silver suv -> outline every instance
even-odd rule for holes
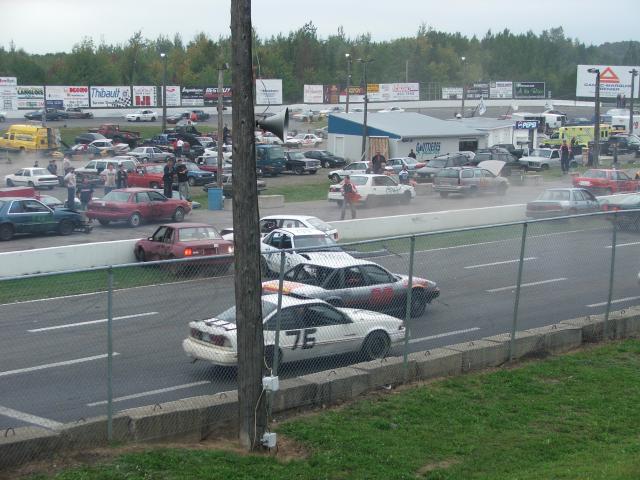
[[[444,168],[464,166],[469,164],[469,159],[466,155],[458,153],[450,153],[437,156],[431,160],[423,167],[415,170],[415,176],[419,181],[428,182],[432,182],[437,173]]]
[[[439,192],[441,197],[446,197],[451,193],[456,193],[466,195],[473,195],[479,193],[496,193],[500,195],[504,195],[509,187],[509,183],[506,179],[496,175],[487,169],[476,167],[453,167],[449,168],[444,168],[435,175],[433,184],[435,191]]]
[[[95,185],[101,185],[103,181],[99,174],[107,168],[109,164],[113,164],[116,171],[122,163],[125,167],[125,170],[129,173],[134,172],[139,163],[135,158],[124,156],[120,157],[113,157],[106,159],[96,159],[89,162],[83,167],[75,169],[78,183],[82,182],[83,178],[87,178],[90,184]]]

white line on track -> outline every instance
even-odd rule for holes
[[[212,383],[208,381],[201,381],[192,383],[163,388],[135,394],[114,398],[112,402],[120,402],[132,399],[155,395],[163,393],[186,389],[194,387]],[[92,407],[103,405],[107,405],[107,401],[97,401],[99,402],[88,403],[87,406]]]
[[[491,263],[474,265],[466,266],[463,268],[468,269],[482,268],[485,267],[494,266],[506,264],[517,263],[521,260],[517,259],[513,259],[515,260],[510,260],[494,262]],[[524,261],[537,260],[537,257],[527,257],[523,259]]]
[[[640,242],[629,242],[627,243],[618,243],[616,244],[616,248],[628,246],[640,245]],[[613,247],[610,245],[603,248],[610,249]]]
[[[425,337],[422,337],[409,340],[409,343],[416,343],[445,337],[467,333],[475,331],[480,330],[479,326],[466,329],[446,332]]]
[[[627,297],[619,299],[613,300],[611,302],[612,304],[623,303],[628,301],[632,301],[640,299],[640,296],[634,296],[632,297]],[[606,301],[604,302],[586,305],[586,307],[590,308],[594,308],[608,305]]]
[[[564,277],[560,277],[562,278],[558,278],[540,281],[521,284],[521,287],[525,287],[534,286],[545,284],[558,282],[568,280]],[[509,286],[491,289],[486,290],[486,292],[491,293],[499,292],[504,291],[516,289],[518,285]]]
[[[81,322],[60,325],[27,330],[28,332],[32,333],[36,333],[54,330],[70,328],[81,326],[103,323],[107,323],[108,319],[103,319]],[[150,316],[159,314],[156,312],[144,312],[146,313],[141,313],[122,316],[114,317],[113,318],[114,321],[128,319],[144,317]]]
[[[78,364],[106,358],[107,354],[93,356],[75,359],[30,367],[8,371],[0,372],[0,377],[8,376],[13,375],[52,368],[63,366]],[[120,354],[114,351],[113,356],[119,355]]]
[[[59,422],[41,417],[22,412],[6,407],[0,406],[0,415],[12,418],[28,423],[49,429],[57,429],[63,426],[63,424]]]

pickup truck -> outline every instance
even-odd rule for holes
[[[115,124],[102,124],[98,129],[89,129],[89,132],[94,133],[99,133],[106,137],[112,139],[118,143],[127,143],[132,148],[134,148],[141,137],[140,132],[132,131],[121,129],[119,125]]]
[[[285,151],[285,169],[298,175],[301,175],[305,173],[316,174],[321,167],[320,160],[305,157],[304,153],[299,151]]]
[[[506,149],[507,151],[517,159],[518,159],[522,158],[524,151],[522,148],[517,148],[512,144],[497,144],[490,147],[490,149],[494,149],[495,147],[502,148]]]

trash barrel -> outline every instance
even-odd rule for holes
[[[208,210],[223,210],[224,206],[224,201],[223,192],[222,188],[216,188],[210,188],[207,190],[208,196]]]

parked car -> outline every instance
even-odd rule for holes
[[[277,228],[268,233],[262,240],[260,247],[262,256],[261,262],[262,274],[268,277],[280,271],[281,259],[280,251],[285,249],[285,271],[306,260],[315,258],[318,254],[323,255],[330,252],[332,258],[339,258],[344,255],[351,256],[340,249],[332,237],[317,229],[305,227],[293,227],[291,228]],[[305,249],[299,252],[295,249]]]
[[[101,172],[107,168],[109,164],[113,164],[115,169],[117,170],[121,164],[124,165],[126,172],[131,175],[139,164],[135,158],[124,156],[120,157],[119,156],[102,159],[94,159],[87,163],[84,167],[76,168],[75,171],[78,183],[78,184],[82,183],[83,179],[87,178],[88,182],[94,186],[103,184],[104,182],[100,175]]]
[[[402,170],[403,166],[407,166],[407,169],[411,178],[415,175],[417,169],[425,167],[425,163],[417,160],[411,157],[396,157],[388,159],[386,163],[385,170],[398,174]]]
[[[91,232],[91,227],[85,222],[81,214],[67,209],[51,209],[36,199],[20,197],[1,197],[0,202],[0,240],[5,241],[11,240],[17,234],[34,234],[57,233],[61,235],[69,235],[75,230],[81,230],[87,233]]]
[[[625,172],[621,170],[611,169],[590,169],[579,176],[573,177],[572,181],[573,186],[583,188],[588,190],[595,195],[610,195],[615,193],[636,192],[640,186],[640,181],[633,179]]]
[[[46,121],[56,121],[68,118],[67,114],[63,111],[49,108],[50,109],[46,109]],[[35,120],[37,121],[42,120],[43,114],[43,110],[41,109],[39,110],[25,113],[24,117],[29,120]]]
[[[299,298],[318,298],[340,307],[360,308],[396,314],[405,315],[408,290],[408,276],[390,272],[374,262],[354,258],[344,254],[339,256],[328,253],[313,259],[300,263],[285,273],[285,294]],[[427,305],[439,296],[440,291],[436,283],[430,280],[414,276],[412,285],[411,316],[416,317],[423,315]],[[277,293],[279,288],[277,280],[262,282],[263,294]]]
[[[66,115],[66,118],[81,119],[88,119],[93,118],[93,113],[84,111],[80,108],[76,107],[67,107],[64,111]]]
[[[157,189],[162,187],[163,185],[164,166],[156,164],[145,164],[141,165],[137,165],[134,172],[128,173],[128,187],[137,187]]]
[[[524,156],[518,161],[524,166],[526,170],[532,170],[537,171],[548,170],[549,168],[560,167],[560,153],[559,149],[545,148],[539,148],[531,151],[529,156]],[[569,164],[572,167],[578,166],[575,160]]]
[[[527,217],[534,218],[545,218],[593,212],[598,211],[600,207],[598,200],[592,193],[585,189],[581,188],[554,188],[545,190],[536,200],[527,203],[526,210]]]
[[[296,121],[303,122],[311,122],[320,118],[320,113],[309,110],[304,110],[306,111],[302,111],[296,112],[291,114],[291,119]]]
[[[439,171],[445,168],[452,167],[457,167],[469,165],[470,161],[466,155],[459,153],[439,155],[427,162],[427,163],[424,167],[416,169],[416,179],[426,182],[433,182],[434,178]]]
[[[155,121],[158,116],[158,114],[152,110],[146,109],[142,110],[139,110],[135,112],[131,113],[125,115],[125,119],[129,122],[136,121],[134,122],[147,121]]]
[[[285,151],[285,167],[287,171],[291,171],[299,175],[306,173],[312,174],[316,174],[318,169],[320,169],[321,165],[319,160],[309,158],[299,151]]]
[[[196,160],[197,165],[203,170],[216,174],[218,169],[218,161],[217,156],[199,156]],[[223,159],[223,171],[226,170],[231,169],[233,164],[230,159]]]
[[[402,112],[406,111],[402,108],[397,106],[393,106],[378,111],[377,113],[385,113],[398,112]]]
[[[52,175],[46,168],[33,167],[19,169],[16,173],[7,175],[5,177],[5,183],[8,187],[19,186],[30,186],[36,188],[41,187],[45,187],[52,189],[59,184],[58,176]]]
[[[316,147],[322,143],[323,139],[311,133],[301,133],[293,137],[289,137],[285,140],[284,145],[288,147],[294,147],[298,148],[303,147]]]
[[[186,165],[187,169],[188,182],[190,186],[195,186],[204,185],[212,182],[216,178],[212,172],[200,169],[196,163],[190,162],[184,162],[184,165]]]
[[[370,174],[359,174],[350,176],[351,183],[355,184],[357,192],[359,196],[359,202],[368,207],[382,203],[388,203],[399,202],[403,204],[409,204],[411,200],[416,195],[415,190],[412,185],[405,185],[397,183],[394,179],[386,175]],[[328,200],[336,203],[340,206],[343,200],[343,195],[341,191],[342,184],[331,185],[328,195]]]
[[[113,155],[126,153],[130,151],[129,145],[125,143],[115,143],[110,139],[99,139],[92,141],[89,145],[103,152]]]
[[[304,152],[304,154],[307,158],[311,158],[316,159],[320,161],[323,168],[334,168],[343,166],[347,163],[345,159],[341,157],[335,155],[326,150],[309,150]]]
[[[319,137],[323,139],[327,139],[328,137],[328,126],[323,126],[325,127],[322,127],[315,129],[313,133]]]
[[[327,177],[335,183],[341,182],[345,175],[362,174],[370,172],[369,162],[363,161],[359,162],[353,162],[345,166],[343,169],[330,171]]]
[[[514,157],[516,160],[521,158],[523,156],[524,152],[523,148],[517,148],[512,144],[505,143],[503,144],[498,144],[494,145],[489,149],[493,152],[500,153],[505,153],[500,150],[505,150]],[[506,161],[506,160],[499,158],[494,159],[501,160]]]
[[[619,154],[630,153],[634,153],[636,157],[640,157],[640,137],[634,134],[631,135],[627,134],[617,134],[615,135],[611,135],[603,145],[602,152],[604,154],[612,155],[614,150],[614,145],[617,145],[618,152]]]
[[[441,197],[446,198],[450,193],[466,195],[473,195],[481,193],[496,193],[499,195],[505,195],[510,183],[504,178],[489,170],[479,167],[450,167],[442,169],[435,175],[433,183],[434,190],[439,193]]]
[[[99,133],[93,132],[85,132],[87,133],[82,133],[76,136],[74,140],[76,144],[89,144],[95,140],[101,140],[106,138],[105,136]]]
[[[132,227],[136,227],[145,222],[161,219],[172,218],[174,222],[182,222],[191,209],[188,201],[184,200],[169,199],[156,190],[141,188],[114,189],[99,200],[94,200],[89,203],[86,214],[87,218],[98,220],[101,225],[107,225],[111,222],[125,221]]]
[[[161,162],[163,163],[170,159],[175,159],[175,155],[172,153],[164,151],[157,147],[138,147],[128,152],[128,155],[132,156],[136,158],[142,162]]]
[[[137,260],[141,262],[185,258],[192,258],[216,256],[221,257],[198,261],[198,265],[214,266],[218,273],[225,273],[234,262],[234,258],[228,255],[233,254],[234,247],[232,242],[223,239],[215,227],[202,223],[171,223],[159,226],[151,236],[138,240],[134,247],[134,253]],[[194,268],[193,264],[177,264],[176,267]]]
[[[277,214],[263,217],[260,220],[260,233],[263,238],[277,228],[306,228],[318,230],[337,241],[338,239],[338,230],[333,226],[314,216],[302,215]],[[225,238],[233,240],[233,227],[224,228]]]
[[[231,173],[223,173],[222,181],[223,191],[223,196],[227,198],[233,198],[233,178]],[[257,189],[258,195],[267,189],[266,181],[265,183],[262,179],[257,179]],[[217,182],[212,182],[204,185],[203,189],[206,193],[210,188],[218,188]]]
[[[368,360],[385,357],[393,346],[397,345],[405,338],[404,323],[398,318],[370,311],[334,307],[321,300],[301,299],[283,296],[279,318],[280,330],[292,333],[288,335],[280,335],[278,357],[280,363],[318,358],[339,354],[356,353]],[[207,361],[215,365],[233,367],[237,365],[238,351],[236,308],[234,306],[215,317],[189,323],[189,335],[181,344],[188,357]],[[262,313],[264,329],[265,362],[268,366],[273,364],[278,295],[267,295],[262,297]]]
[[[189,119],[190,113],[191,112],[180,112],[182,113],[178,113],[170,115],[166,117],[166,122],[169,124],[176,124],[182,120],[185,119]]]
[[[604,200],[602,203],[602,210],[616,212],[616,215],[607,218],[611,221],[616,221],[616,225],[622,230],[632,230],[640,233],[640,213],[629,211],[640,209],[640,194],[634,193],[617,198],[613,200]]]
[[[506,177],[510,176],[513,170],[519,171],[524,170],[524,166],[518,160],[518,159],[508,152],[495,150],[493,151],[488,151],[478,152],[471,164],[476,165],[486,161],[500,161],[505,163],[501,174]]]
[[[274,134],[270,132],[262,131],[256,131],[256,143],[267,144],[282,145],[284,142],[278,137]]]
[[[102,150],[93,145],[80,143],[75,145],[74,145],[69,149],[65,151],[65,154],[70,156],[75,159],[89,159],[100,158],[105,157],[110,155],[110,152],[107,150]]]

